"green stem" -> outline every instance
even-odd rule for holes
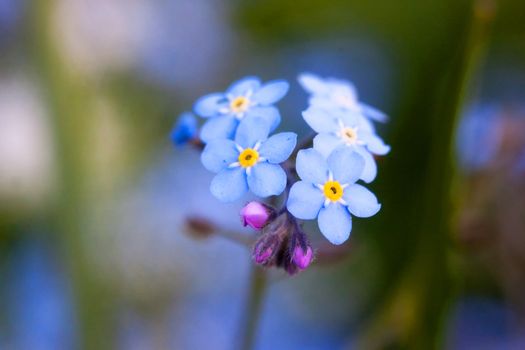
[[[253,265],[252,268],[249,288],[246,302],[245,313],[240,326],[241,341],[239,349],[244,350],[249,350],[254,348],[258,326],[261,316],[262,305],[266,294],[267,286],[267,274],[265,270],[257,266]]]

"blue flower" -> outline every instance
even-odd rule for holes
[[[268,138],[270,127],[262,117],[252,117],[239,124],[234,140],[224,139],[213,139],[206,146],[201,156],[201,160],[205,168],[217,174],[212,181],[210,188],[212,194],[218,199],[224,202],[230,202],[239,198],[249,190],[259,197],[266,197],[280,194],[284,191],[287,180],[286,174],[279,164],[285,161],[290,155],[295,147],[297,140],[297,134],[288,132],[276,134]]]
[[[181,114],[178,119],[170,135],[173,143],[177,146],[181,146],[187,143],[196,137],[198,132],[198,125],[197,120],[193,114],[188,112],[184,112],[186,113]]]
[[[348,111],[336,110],[326,110],[316,106],[312,106],[302,113],[303,117],[309,126],[319,134],[313,140],[314,148],[321,153],[324,157],[328,157],[335,148],[342,147],[349,148],[360,154],[365,159],[365,166],[360,178],[368,183],[374,180],[377,174],[377,166],[372,154],[381,155],[386,155],[390,150],[390,146],[386,145],[380,137],[376,135],[374,131],[366,121],[357,114]]]
[[[347,148],[341,148],[333,152],[326,160],[320,153],[313,149],[301,150],[298,154],[296,164],[296,170],[302,181],[297,182],[292,186],[287,203],[287,210],[298,219],[311,220],[317,218],[320,231],[332,244],[341,244],[347,240],[352,228],[352,221],[351,214],[358,217],[369,217],[374,215],[379,211],[381,206],[378,202],[374,194],[361,185],[355,184],[363,170],[365,162],[359,154]]]
[[[246,77],[234,83],[224,92],[214,93],[201,97],[195,104],[194,109],[196,114],[202,117],[211,119],[202,127],[200,138],[206,143],[214,139],[232,139],[239,124],[253,116],[257,116],[263,118],[270,126],[270,132],[276,129],[280,122],[281,118],[278,109],[272,105],[283,98],[289,90],[289,84],[283,80],[272,81],[262,85],[259,79],[255,77]]]
[[[299,76],[298,80],[304,89],[311,94],[309,101],[310,105],[328,109],[334,108],[359,114],[363,116],[366,120],[370,119],[381,122],[385,122],[389,119],[385,114],[375,108],[363,103],[358,100],[357,92],[353,84],[347,81],[333,78],[323,79],[315,75],[308,73],[304,73]]]

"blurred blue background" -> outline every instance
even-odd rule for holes
[[[264,80],[286,78],[292,89],[280,105],[283,118],[281,129],[309,133],[299,113],[307,107],[307,97],[295,79],[303,71],[352,80],[359,90],[360,99],[390,114],[390,123],[378,127],[393,151],[379,162],[379,177],[371,187],[384,205],[379,215],[365,222],[357,221],[344,258],[316,264],[294,278],[272,270],[256,339],[256,349],[525,349],[525,23],[525,2],[518,0],[348,1],[294,0],[0,0],[0,349],[233,349],[238,342],[251,266],[250,250],[217,236],[199,238],[188,234],[184,224],[189,216],[207,217],[225,230],[251,237],[256,233],[241,226],[238,215],[244,201],[223,206],[208,193],[211,175],[201,167],[196,150],[173,148],[168,135],[180,112],[191,109],[194,100],[205,93],[223,90],[230,82],[247,75],[258,75]],[[316,247],[325,243],[313,224],[306,226]]]

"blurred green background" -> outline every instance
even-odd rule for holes
[[[251,74],[266,80],[283,77],[291,82],[291,92],[280,105],[283,118],[281,129],[309,133],[299,113],[307,107],[307,97],[295,80],[304,71],[351,80],[359,89],[360,99],[385,111],[391,120],[379,130],[393,151],[379,161],[379,178],[370,186],[384,206],[378,217],[357,222],[342,258],[318,263],[292,279],[272,270],[255,339],[257,349],[525,349],[525,112],[525,2],[518,0],[349,1],[337,0],[55,0],[0,0],[0,349],[232,349],[238,341],[251,265],[249,250],[216,236],[200,239],[187,234],[184,223],[188,216],[207,217],[225,229],[250,237],[255,233],[240,226],[238,213],[244,201],[222,206],[207,192],[211,175],[201,168],[197,151],[173,148],[168,135],[179,113],[191,109],[194,100],[205,93],[222,90],[232,81]],[[317,247],[325,243],[313,224],[308,231]]]

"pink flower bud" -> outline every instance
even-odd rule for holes
[[[303,270],[307,268],[309,266],[313,259],[313,252],[310,246],[307,246],[306,251],[304,251],[302,247],[299,245],[295,247],[293,254],[293,260],[295,264],[299,269]]]
[[[257,264],[264,265],[270,265],[272,262],[281,244],[281,240],[279,236],[274,234],[266,234],[261,237],[255,244],[252,255],[254,260]]]
[[[274,215],[274,210],[271,208],[261,203],[254,201],[252,201],[242,208],[240,213],[244,226],[249,226],[257,230],[262,229]]]
[[[268,262],[270,257],[272,256],[274,252],[273,251],[271,247],[269,247],[264,250],[255,252],[254,255],[254,259],[257,264],[264,264]]]

